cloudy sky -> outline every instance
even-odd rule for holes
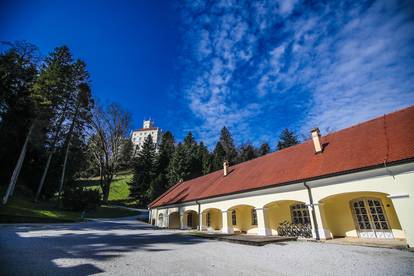
[[[139,127],[144,117],[152,117],[164,129],[171,129],[179,140],[189,131],[209,145],[214,145],[222,126],[228,126],[238,144],[249,142],[256,144],[266,141],[274,145],[281,130],[286,127],[296,131],[302,137],[306,137],[312,127],[318,127],[325,133],[341,129],[371,118],[414,104],[414,5],[412,1],[301,1],[297,0],[269,1],[193,1],[159,2],[150,5],[135,1],[93,1],[72,3],[42,1],[42,4],[30,5],[24,0],[18,5],[6,5],[7,15],[0,22],[6,26],[0,33],[0,40],[26,39],[36,44],[45,54],[59,44],[68,44],[76,55],[86,60],[91,72],[95,95],[106,101],[118,101],[133,113],[135,126]]]

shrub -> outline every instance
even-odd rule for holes
[[[85,189],[81,187],[74,188],[68,189],[64,191],[63,199],[63,203],[64,209],[72,211],[86,211],[93,210],[100,206],[101,200],[101,193],[97,190]]]

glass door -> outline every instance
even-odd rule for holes
[[[361,198],[353,201],[351,203],[353,213],[355,222],[357,227],[358,235],[361,238],[372,238],[389,239],[393,239],[393,235],[391,230],[381,202],[379,199],[369,198]]]

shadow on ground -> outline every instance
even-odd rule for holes
[[[174,250],[174,244],[193,244],[205,242],[205,239],[162,231],[156,231],[149,225],[129,220],[110,221],[109,219],[85,223],[60,225],[33,225],[11,226],[0,226],[0,257],[2,261],[0,275],[88,275],[103,272],[100,268],[92,264],[88,264],[88,260],[109,261],[122,256],[127,252],[141,250],[149,253]],[[59,265],[59,259],[80,259],[87,263],[73,266],[65,266]]]

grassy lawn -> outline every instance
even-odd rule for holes
[[[126,172],[121,172],[117,174],[112,182],[110,190],[109,199],[109,204],[119,205],[123,205],[131,207],[135,207],[137,204],[136,200],[129,198],[129,187],[128,182],[130,182],[132,178],[133,174],[129,171],[124,171]],[[79,180],[82,186],[92,189],[97,189],[101,190],[99,183],[99,177],[94,177],[92,178]]]
[[[67,211],[56,208],[56,201],[43,202],[33,203],[33,197],[21,194],[16,194],[8,203],[6,206],[0,205],[0,222],[66,222],[81,221],[82,212],[77,212]],[[123,217],[137,215],[138,212],[122,208],[110,206],[100,206],[95,210],[87,212],[83,218],[108,218]]]

